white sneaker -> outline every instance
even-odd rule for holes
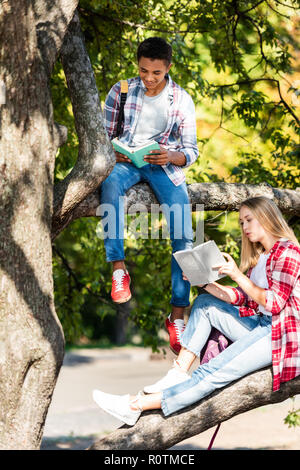
[[[94,401],[98,404],[98,406],[108,413],[127,424],[133,426],[141,415],[141,410],[133,410],[130,406],[130,394],[121,396],[105,393],[99,390],[93,390],[93,397]]]
[[[144,387],[144,392],[148,394],[161,392],[163,390],[180,383],[190,379],[190,375],[185,372],[181,371],[176,368],[173,367],[173,368],[169,370],[167,374],[161,379],[157,382],[155,384]]]

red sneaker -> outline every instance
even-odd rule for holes
[[[116,303],[124,303],[130,300],[131,296],[130,287],[130,277],[128,272],[122,269],[118,269],[113,272],[112,281],[112,287],[111,294],[112,300]]]
[[[184,320],[178,319],[173,322],[171,322],[168,317],[165,322],[165,325],[170,337],[170,349],[177,355],[179,354],[181,347],[180,341],[181,335],[185,329]]]

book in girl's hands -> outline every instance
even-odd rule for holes
[[[225,277],[225,274],[218,274],[219,265],[220,266],[226,263],[225,259],[214,241],[209,241],[188,250],[177,251],[173,255],[180,267],[192,286],[206,284]]]
[[[153,150],[159,150],[160,148],[159,144],[153,140],[149,141],[148,143],[141,146],[130,147],[123,143],[117,138],[114,138],[111,142],[115,150],[120,153],[127,156],[132,162],[136,167],[140,168],[150,163],[144,161],[144,156],[149,154]]]

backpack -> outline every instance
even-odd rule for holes
[[[128,84],[127,80],[121,80],[121,95],[119,112],[118,117],[116,138],[117,136],[118,138],[121,133],[122,126],[124,119],[124,108],[127,96],[128,90]]]

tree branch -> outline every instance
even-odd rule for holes
[[[274,200],[282,212],[291,216],[300,214],[300,190],[294,190],[279,188],[274,188],[266,183],[256,185],[248,184],[218,182],[216,183],[195,183],[188,185],[188,191],[193,212],[202,209],[213,211],[224,210],[237,211],[241,202],[249,197],[264,195]],[[147,183],[139,183],[131,188],[127,193],[125,199],[125,209],[130,213],[139,211],[148,212],[152,210],[154,205],[159,203]],[[99,207],[100,203],[97,191],[90,194],[69,214],[69,218],[65,225],[59,226],[58,224],[52,235],[53,239],[60,233],[63,228],[74,220],[83,217],[93,217],[99,215]]]
[[[291,6],[293,5],[283,3],[278,0],[275,0],[275,3],[277,3],[285,7],[297,10],[300,8],[297,6]]]
[[[49,78],[50,77],[54,64],[62,44],[68,26],[73,16],[79,0],[54,0],[50,2],[33,2],[36,21],[36,27],[38,43]]]
[[[88,450],[159,450],[168,449],[179,442],[203,432],[210,428],[235,416],[261,406],[282,402],[288,398],[300,393],[300,376],[281,385],[280,391],[272,392],[272,373],[270,367],[253,373],[217,391],[195,404],[167,417],[158,411],[152,411],[144,412],[134,427],[123,426],[105,437],[95,442]]]
[[[280,84],[278,80],[273,78],[263,77],[255,79],[243,80],[234,83],[219,85],[211,85],[211,87],[220,88],[224,88],[242,85],[259,82],[260,81],[268,81],[273,82],[275,83],[278,90],[278,93],[280,97],[280,101],[278,104],[282,103],[287,110],[290,115],[294,118],[298,125],[300,125],[300,121],[291,108],[286,102],[283,98],[281,93]]]
[[[95,190],[112,169],[115,163],[115,156],[110,142],[107,136],[102,115],[101,106],[92,66],[86,50],[77,12],[70,24],[61,49],[61,58],[71,98],[76,129],[79,141],[78,159],[73,169],[64,180],[56,184],[54,190],[53,219],[53,231],[56,235],[72,220],[72,213],[80,202]]]
[[[248,9],[240,12],[240,13],[244,14],[245,13],[249,13],[247,12],[251,11],[259,6],[260,4],[265,3],[266,0],[261,0],[259,1],[254,5]]]
[[[55,145],[58,147],[60,147],[64,145],[67,141],[67,137],[68,131],[67,127],[59,124],[55,122],[54,125],[54,133]]]
[[[288,112],[289,113],[293,116],[296,122],[300,125],[300,121],[286,101],[284,100],[281,92],[280,85],[279,81],[277,81],[277,87],[279,95],[281,99],[281,101]]]
[[[54,245],[52,245],[52,249],[55,254],[60,258],[63,265],[69,276],[69,280],[71,277],[74,281],[77,290],[79,291],[83,289],[86,289],[91,295],[95,297],[100,301],[114,308],[116,308],[116,304],[115,304],[110,300],[108,300],[99,294],[96,294],[98,293],[92,291],[88,286],[80,281],[74,271],[71,267],[68,261],[61,251]]]
[[[277,10],[266,1],[267,4],[269,8],[277,14],[285,18],[290,19],[290,16],[286,15],[282,13]]]
[[[147,25],[140,23],[136,23],[126,20],[121,19],[116,17],[110,17],[97,12],[90,8],[79,6],[78,10],[82,15],[88,17],[89,14],[93,15],[97,17],[106,22],[116,23],[136,29],[143,29],[147,31],[153,31],[162,33],[175,34],[197,33],[201,34],[208,33],[211,31],[209,29],[205,29],[191,28],[187,27],[183,30],[166,29],[158,26],[153,27],[153,23]],[[228,22],[220,25],[218,28],[219,29],[227,28]]]

